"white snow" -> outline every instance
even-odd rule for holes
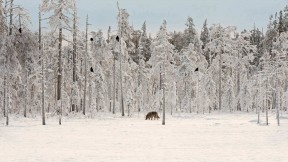
[[[277,126],[276,122],[275,115],[270,115],[270,126],[258,125],[256,124],[257,115],[253,113],[221,114],[215,113],[202,115],[176,114],[172,117],[167,114],[166,126],[161,125],[161,120],[155,121],[148,121],[144,120],[144,115],[135,116],[131,118],[123,118],[116,116],[112,118],[107,115],[102,115],[93,119],[73,119],[63,118],[63,125],[59,126],[56,118],[47,120],[48,125],[42,127],[40,119],[26,119],[13,117],[10,122],[11,126],[4,126],[4,119],[1,117],[0,128],[0,162],[7,162],[13,161],[20,162],[47,162],[55,161],[66,162],[83,161],[104,162],[110,161],[141,162],[158,162],[162,161],[169,162],[264,162],[288,162],[288,115],[283,115],[281,119],[281,126]],[[263,115],[263,124],[265,119]]]

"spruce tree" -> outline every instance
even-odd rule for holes
[[[185,36],[185,45],[186,47],[191,43],[195,45],[196,41],[196,32],[194,23],[192,17],[189,16],[187,19],[186,26],[187,27],[184,32]]]
[[[279,12],[279,16],[278,29],[279,35],[286,30],[284,30],[285,26],[284,28],[283,16],[283,12],[281,11]]]
[[[203,44],[202,45],[202,49],[204,49],[209,40],[209,31],[207,25],[207,19],[206,19],[203,25],[203,26],[200,38]]]

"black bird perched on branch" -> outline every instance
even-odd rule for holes
[[[22,33],[22,28],[17,29],[19,30],[19,33]]]
[[[196,67],[195,72],[199,71],[199,68],[197,68]]]
[[[91,66],[90,71],[93,72],[94,72],[93,68]]]
[[[92,38],[90,38],[91,43],[94,39]]]
[[[119,42],[120,39],[119,36],[116,36],[116,40]]]

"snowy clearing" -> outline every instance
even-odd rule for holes
[[[148,162],[157,161],[205,162],[203,161],[224,162],[238,161],[245,162],[287,162],[288,158],[287,150],[288,146],[288,115],[283,115],[281,119],[281,126],[277,127],[275,116],[270,115],[270,126],[258,125],[256,124],[257,115],[252,113],[226,114],[221,114],[215,113],[205,115],[185,114],[179,115],[175,114],[174,117],[167,115],[166,126],[161,126],[161,120],[155,121],[145,121],[143,115],[136,116],[131,118],[112,117],[104,117],[107,115],[102,115],[96,119],[70,119],[64,118],[62,127],[58,125],[57,119],[48,119],[46,126],[41,126],[41,119],[35,119],[11,118],[11,126],[5,127],[3,117],[0,123],[0,144],[1,148],[0,155],[0,161],[6,162],[15,161],[19,162],[50,161],[61,161],[65,162],[84,161],[129,161],[134,162],[139,161]]]

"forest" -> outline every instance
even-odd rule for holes
[[[252,112],[266,114],[266,122],[268,126],[268,113],[276,112],[279,125],[279,112],[287,112],[288,102],[288,70],[287,66],[288,36],[288,7],[283,6],[283,10],[271,15],[267,24],[267,29],[254,28],[238,31],[236,26],[223,26],[219,24],[209,24],[209,19],[203,20],[203,26],[201,31],[197,31],[192,17],[187,17],[187,21],[182,23],[186,30],[180,31],[169,31],[169,22],[163,20],[158,32],[153,35],[146,30],[148,25],[144,19],[142,29],[134,29],[129,20],[129,12],[120,5],[114,5],[119,14],[114,16],[118,25],[116,30],[111,28],[95,31],[90,31],[89,16],[80,19],[86,19],[86,28],[82,31],[80,27],[76,0],[43,0],[39,8],[39,18],[38,31],[34,31],[30,26],[31,22],[31,17],[26,9],[14,3],[14,0],[0,0],[0,119],[9,125],[9,116],[20,116],[26,118],[42,117],[42,124],[46,125],[46,117],[57,117],[61,126],[63,117],[71,117],[81,115],[93,118],[102,113],[120,114],[127,117],[155,110],[161,114],[162,124],[165,124],[165,114],[184,113],[204,114],[214,112]]]

